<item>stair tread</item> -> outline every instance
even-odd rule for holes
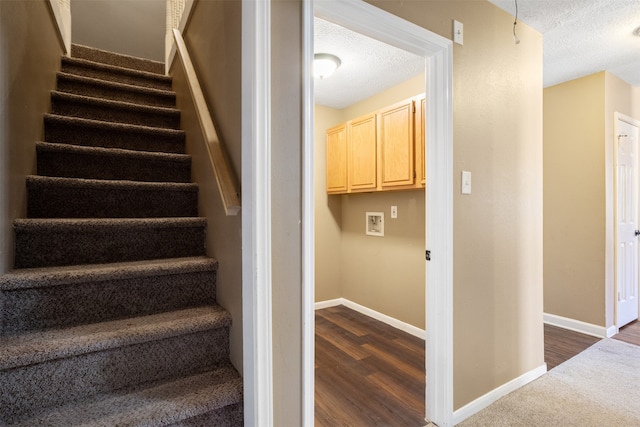
[[[90,104],[104,108],[116,108],[126,110],[164,115],[179,115],[180,111],[175,108],[168,107],[152,106],[124,101],[120,101],[96,97],[85,95],[81,95],[58,91],[51,91],[51,96],[52,100],[66,100],[86,104]]]
[[[179,154],[159,152],[154,152],[131,150],[116,148],[109,148],[61,143],[55,143],[43,141],[41,142],[36,142],[36,147],[41,150],[51,152],[65,152],[79,154],[88,154],[106,156],[114,156],[135,158],[143,160],[155,160],[170,161],[182,163],[187,163],[191,161],[191,155],[185,154]]]
[[[89,68],[100,69],[111,73],[142,77],[151,80],[162,81],[160,82],[171,83],[172,77],[161,74],[124,67],[93,61],[81,58],[75,58],[62,56],[62,64],[74,64],[83,66]]]
[[[218,270],[218,261],[208,256],[162,259],[138,261],[120,262],[104,264],[91,264],[64,266],[18,269],[0,276],[0,291],[36,288],[83,283],[90,277],[93,281],[118,280],[156,276],[162,276],[187,273]]]
[[[175,218],[78,218],[52,218],[48,219],[30,218],[23,218],[15,219],[13,223],[14,229],[29,229],[33,231],[40,229],[48,229],[54,227],[58,229],[90,229],[96,227],[107,227],[120,228],[124,227],[137,228],[165,228],[188,227],[204,227],[207,223],[207,219],[202,217],[177,217]]]
[[[148,384],[129,390],[123,390],[101,395],[53,409],[33,417],[9,424],[11,426],[67,426],[72,427],[87,426],[102,427],[123,426],[163,426],[242,402],[242,380],[238,373],[229,363],[214,370],[167,382]]]
[[[123,131],[155,134],[180,136],[185,134],[184,130],[164,128],[160,127],[154,127],[105,121],[67,116],[63,115],[46,113],[44,116],[46,120],[59,121],[57,122],[70,123],[75,122],[87,126],[97,127],[105,129],[118,129]]]
[[[102,189],[109,190],[125,190],[148,191],[183,191],[198,192],[198,184],[194,183],[154,182],[123,180],[109,180],[61,177],[53,177],[34,175],[26,176],[27,185],[32,185],[80,188]]]
[[[212,329],[229,326],[231,322],[230,314],[218,304],[173,311],[169,312],[66,328],[35,332],[12,336],[0,337],[0,370],[10,369],[56,359],[66,358],[88,353],[152,341]]]
[[[171,97],[175,97],[175,92],[161,89],[135,85],[124,83],[104,80],[93,77],[84,76],[61,71],[57,73],[57,77],[59,78],[108,87],[114,90],[130,91],[135,92],[153,95]]]
[[[165,66],[163,62],[131,55],[109,51],[89,46],[73,43],[71,46],[71,56],[95,61],[96,62],[109,64],[112,63],[107,61],[116,61],[123,63],[123,67],[135,69],[142,69],[137,67],[145,67],[151,69],[145,70],[158,74],[163,74]],[[89,57],[97,57],[100,59],[92,59]],[[156,71],[151,71],[152,68]]]

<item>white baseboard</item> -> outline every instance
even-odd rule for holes
[[[471,416],[482,410],[499,399],[547,373],[547,366],[546,363],[500,386],[457,410],[453,414],[453,425],[457,425]]]
[[[554,326],[569,330],[600,338],[607,338],[617,334],[617,329],[615,325],[608,328],[565,317],[559,316],[552,314],[544,313],[543,318],[544,323]]]
[[[336,299],[328,300],[319,302],[315,302],[314,306],[315,310],[327,308],[342,305],[344,305],[344,299],[342,298],[338,298]]]
[[[336,299],[318,302],[315,303],[315,309],[319,309],[342,305],[353,310],[361,313],[412,335],[422,339],[426,339],[426,331],[414,326],[371,309],[344,298]]]

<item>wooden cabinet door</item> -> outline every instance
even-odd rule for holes
[[[376,136],[376,114],[371,114],[354,120],[350,121],[348,125],[349,129],[348,139],[349,143],[348,171],[349,171],[349,191],[368,190],[374,190],[377,186],[377,159]]]
[[[328,130],[326,134],[326,181],[327,193],[345,193],[347,190],[347,130],[345,123]]]
[[[415,127],[415,133],[416,171],[416,182],[417,186],[424,187],[426,183],[425,145],[426,139],[426,98],[421,95],[416,102]]]
[[[414,184],[415,173],[414,154],[414,104],[412,99],[392,106],[379,112],[379,134],[378,143],[380,151],[380,163],[381,187],[407,186]]]

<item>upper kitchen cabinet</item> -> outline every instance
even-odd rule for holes
[[[327,192],[332,194],[400,190],[423,188],[425,184],[425,96],[423,94],[400,102],[327,130]]]
[[[332,194],[344,193],[348,191],[347,176],[347,128],[346,124],[342,124],[327,130],[326,135],[326,177],[327,193]]]
[[[386,108],[378,112],[379,124],[378,144],[380,164],[380,185],[381,189],[404,186],[412,186],[415,182],[414,143],[414,115],[415,109],[414,100],[410,99]]]
[[[377,185],[377,128],[376,124],[377,120],[376,114],[374,113],[350,121],[347,125],[348,133],[348,156],[347,167],[349,180],[348,181],[348,187],[350,192],[363,191],[372,191],[376,189]]]

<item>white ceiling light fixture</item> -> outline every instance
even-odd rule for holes
[[[341,65],[341,60],[336,56],[331,54],[323,53],[314,54],[313,73],[314,77],[321,79],[323,79],[329,76],[335,72],[337,68]]]

